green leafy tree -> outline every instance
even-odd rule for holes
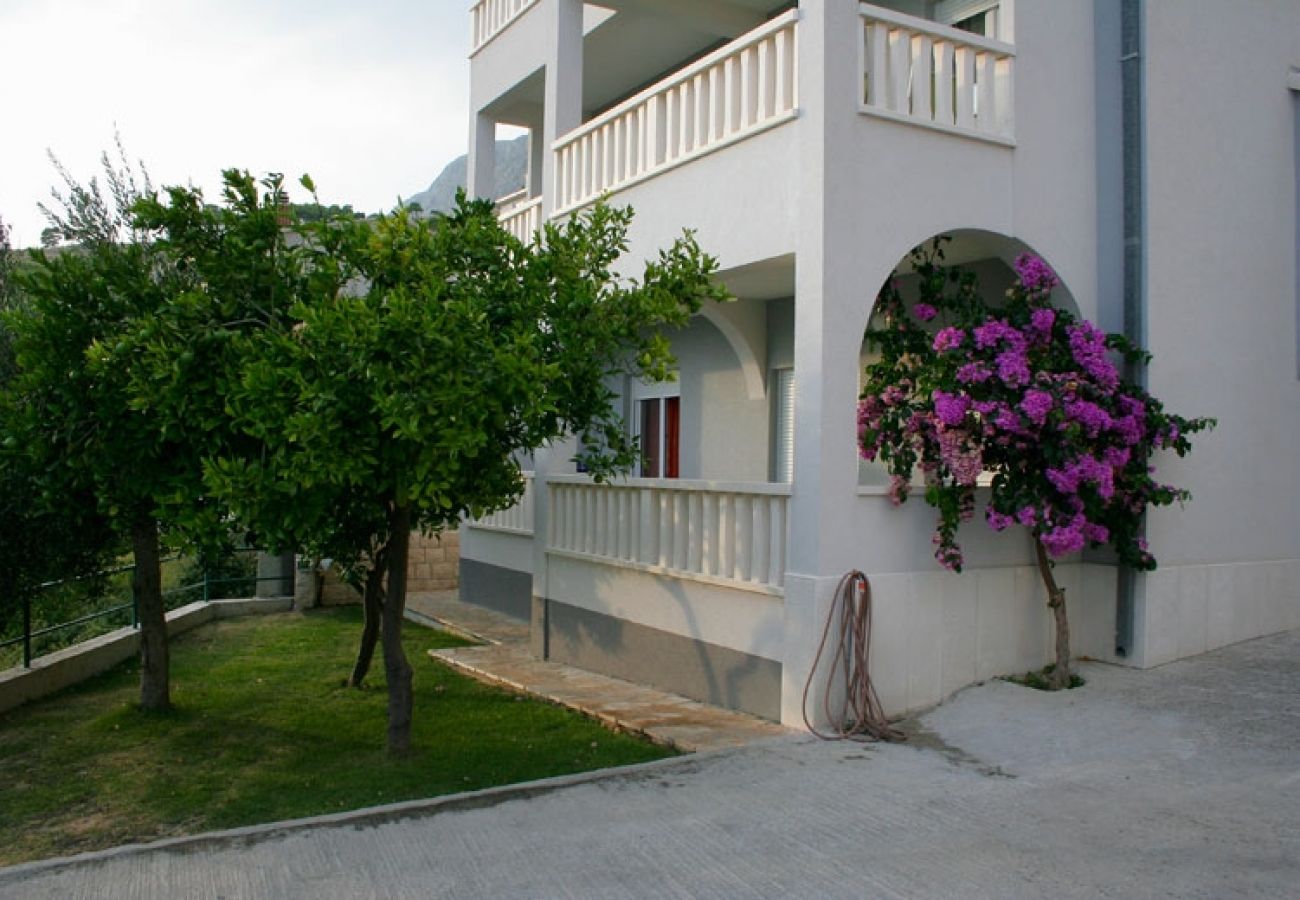
[[[724,296],[710,277],[717,265],[686,235],[648,264],[638,280],[615,275],[632,213],[600,206],[559,226],[549,225],[542,244],[528,249],[501,228],[490,203],[461,200],[451,216],[430,221],[403,209],[371,221],[334,217],[300,226],[301,277],[288,316],[230,337],[238,362],[225,378],[224,404],[239,432],[256,442],[257,452],[227,452],[208,460],[208,484],[262,540],[334,557],[367,574],[367,610],[375,616],[388,684],[388,748],[398,754],[409,747],[412,708],[411,669],[400,642],[410,532],[435,532],[516,501],[524,487],[517,454],[576,433],[588,468],[601,477],[628,469],[638,456],[616,409],[610,376],[667,377],[673,360],[659,328],[683,325],[705,300]],[[177,254],[203,229],[161,206],[149,215]],[[161,370],[181,347],[161,340],[147,351]],[[223,291],[209,283],[206,303],[222,303]],[[173,192],[171,207],[196,205]]]
[[[13,389],[16,366],[10,322],[21,304],[15,274],[19,264],[10,247],[8,227],[0,219],[0,635],[17,636],[24,599],[32,601],[42,583],[70,576],[87,574],[100,568],[117,547],[92,497],[84,491],[62,497],[56,507],[45,507],[17,434]]]
[[[183,268],[171,268],[133,221],[130,207],[149,190],[147,177],[137,177],[119,148],[120,166],[103,156],[106,193],[95,179],[81,186],[55,161],[68,193],[54,192],[56,207],[45,209],[52,225],[73,248],[58,254],[33,256],[33,265],[18,275],[23,301],[11,321],[15,336],[17,371],[11,382],[8,444],[21,450],[45,509],[60,512],[72,498],[90,496],[115,533],[129,543],[134,560],[133,592],[141,631],[141,707],[158,711],[170,707],[169,659],[160,566],[162,546],[191,546],[202,535],[220,533],[221,518],[203,486],[201,460],[207,449],[200,422],[181,429],[135,404],[130,388],[139,363],[131,349],[138,331],[155,320],[186,278]]]
[[[1140,532],[1145,509],[1187,500],[1189,493],[1154,478],[1153,458],[1160,449],[1183,455],[1191,449],[1190,435],[1213,426],[1213,420],[1175,416],[1139,385],[1122,377],[1115,360],[1144,364],[1148,355],[1119,335],[1109,335],[1050,302],[1058,278],[1042,260],[1027,253],[1015,261],[1016,280],[1004,303],[988,305],[973,274],[943,265],[943,238],[911,254],[921,297],[908,309],[894,280],[887,284],[878,298],[879,316],[866,336],[880,358],[868,366],[858,413],[859,445],[863,458],[883,460],[891,475],[890,498],[896,505],[907,499],[915,467],[926,477],[925,501],[938,510],[935,557],[942,566],[960,572],[964,560],[956,538],[960,524],[975,515],[977,480],[987,472],[992,477],[984,519],[995,531],[1022,527],[1030,533],[1056,627],[1055,663],[1046,680],[1052,689],[1071,685],[1069,633],[1064,596],[1053,575],[1054,560],[1089,547],[1110,546],[1123,563],[1143,571],[1157,565]]]

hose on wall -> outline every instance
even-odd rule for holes
[[[905,734],[889,725],[870,677],[870,650],[872,603],[870,582],[862,572],[854,570],[844,576],[837,587],[804,689],[801,708],[805,725],[811,733],[824,740],[901,741],[906,739]],[[826,732],[817,729],[809,717],[808,696],[826,650],[831,627],[838,617],[838,637],[827,667],[827,682],[822,708],[830,730]],[[843,678],[844,694],[840,709],[833,709],[837,675]]]

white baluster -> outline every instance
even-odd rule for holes
[[[997,93],[994,88],[996,59],[990,51],[977,54],[977,104],[976,126],[981,132],[996,133],[998,120]]]
[[[911,114],[926,121],[931,121],[933,117],[932,99],[934,66],[933,40],[927,35],[915,35],[911,42]]]
[[[698,573],[701,569],[701,558],[704,538],[702,531],[703,522],[702,497],[696,493],[688,493],[686,497],[688,509],[687,517],[688,531],[687,549],[688,553],[685,568],[687,572]]]
[[[763,583],[767,575],[769,560],[769,543],[768,539],[769,519],[769,506],[763,497],[753,497],[751,533],[752,537],[751,560],[749,578],[750,582]]]
[[[766,584],[778,587],[783,584],[785,540],[785,505],[784,498],[774,496],[769,498],[770,517],[769,526],[770,549],[768,554],[769,566]]]
[[[956,126],[969,129],[974,129],[975,99],[975,52],[973,48],[963,46],[955,49],[954,55],[956,102]]]
[[[888,73],[887,77],[888,93],[887,109],[904,114],[909,113],[908,94],[910,83],[910,33],[901,28],[892,28],[889,33]]]
[[[682,492],[672,491],[674,529],[673,534],[673,554],[670,568],[683,571],[687,570],[689,554],[688,548],[690,537],[689,507],[687,495]]]
[[[657,563],[660,567],[667,568],[671,567],[673,556],[673,546],[675,538],[675,512],[670,495],[663,491],[656,491],[656,503],[658,511],[658,520],[659,530],[657,552]]]
[[[748,495],[738,495],[734,510],[735,532],[734,564],[732,570],[732,578],[738,581],[749,581],[750,575],[753,540],[753,523],[752,498]]]

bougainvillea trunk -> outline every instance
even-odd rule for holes
[[[388,591],[383,605],[382,626],[382,640],[388,691],[388,749],[390,754],[401,755],[409,751],[413,703],[412,682],[412,669],[403,650],[401,635],[406,595],[406,579],[411,522],[409,505],[396,505],[390,517],[390,538],[387,546],[388,562]]]
[[[1035,539],[1035,546],[1039,570],[1044,582],[1048,598],[1047,602],[1054,615],[1055,633],[1055,665],[1048,679],[1050,689],[1057,690],[1069,688],[1072,678],[1069,629],[1064,590],[1057,585],[1053,573],[1053,566],[1046,549],[1040,540]]]

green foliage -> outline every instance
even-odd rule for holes
[[[452,214],[432,221],[402,208],[369,221],[339,214],[301,224],[291,237],[276,222],[283,187],[277,175],[265,181],[261,198],[247,173],[228,171],[222,207],[208,207],[194,189],[176,188],[138,205],[138,224],[159,235],[155,249],[178,274],[173,294],[123,345],[133,406],[157,418],[165,435],[200,427],[205,435],[204,485],[230,508],[258,546],[336,559],[354,584],[387,560],[389,585],[404,583],[403,552],[411,528],[432,532],[513,503],[523,490],[518,454],[572,433],[580,436],[586,466],[600,478],[632,467],[638,453],[620,418],[608,382],[616,374],[663,378],[673,369],[667,344],[657,329],[683,325],[705,300],[724,296],[710,278],[717,265],[686,234],[647,266],[639,280],[615,275],[632,213],[599,205],[559,226],[548,224],[544,241],[527,248],[500,226],[491,203],[460,199]],[[394,635],[405,599],[399,590],[384,602],[386,666],[406,668]],[[410,706],[393,679],[393,709]],[[400,752],[402,726],[389,734]]]
[[[1062,686],[1057,686],[1051,677],[1057,668],[1054,664],[1050,664],[1039,670],[1032,670],[1019,675],[1007,677],[1005,680],[1041,691],[1053,691],[1063,689],[1075,689],[1083,686],[1086,682],[1082,677],[1074,673],[1070,673],[1068,683]]]
[[[210,551],[188,560],[180,575],[180,582],[186,586],[198,585],[200,589],[193,591],[188,600],[196,600],[203,596],[201,588],[206,582],[208,587],[206,595],[209,600],[252,597],[256,594],[258,569],[256,551],[227,546]]]
[[[185,260],[203,287],[176,298],[136,349],[148,366],[134,385],[136,403],[177,420],[195,415],[196,394],[220,399],[199,415],[206,433],[218,432],[228,412],[235,428],[206,458],[207,482],[267,546],[293,548],[355,566],[386,544],[388,515],[396,506],[410,506],[414,526],[432,531],[513,503],[523,486],[515,454],[572,432],[583,436],[584,460],[601,477],[631,467],[637,452],[618,416],[606,378],[619,373],[661,377],[671,370],[667,345],[654,329],[683,324],[706,298],[721,296],[709,277],[716,265],[687,236],[647,267],[641,280],[618,279],[612,267],[623,250],[630,212],[601,206],[548,231],[543,247],[527,249],[499,226],[490,204],[462,201],[451,216],[432,221],[403,210],[369,221],[337,216],[302,226],[295,246],[266,222],[247,175],[229,171],[224,207],[213,211],[192,190],[170,189],[167,203],[142,204],[141,220],[159,231],[165,253]],[[189,360],[192,352],[199,382],[173,374]],[[262,239],[235,239],[261,217]]]
[[[365,213],[354,211],[351,205],[340,205],[334,204],[326,205],[316,202],[290,205],[290,214],[292,222],[299,225],[340,218],[365,218]]]
[[[28,456],[19,413],[21,406],[16,390],[17,363],[13,326],[22,309],[18,280],[21,267],[10,248],[8,230],[0,220],[0,635],[13,638],[21,632],[22,599],[35,597],[41,583],[92,572],[104,567],[119,547],[102,516],[98,513],[93,495],[82,487],[72,487],[60,493],[55,504],[45,504],[38,470]],[[58,621],[50,598],[34,604],[36,627]],[[86,583],[77,590],[94,598],[93,584]]]
[[[448,634],[412,627],[404,641],[415,662],[416,701],[431,712],[415,721],[417,752],[400,760],[386,756],[380,737],[385,711],[383,683],[362,691],[343,687],[351,639],[360,625],[355,608],[224,621],[181,636],[173,645],[173,674],[180,711],[162,716],[145,714],[132,706],[132,666],[125,665],[81,686],[0,716],[0,755],[6,766],[0,789],[0,865],[172,836],[341,811],[662,758],[673,752],[628,735],[611,732],[584,716],[473,681],[428,658],[427,649],[464,644]]]

